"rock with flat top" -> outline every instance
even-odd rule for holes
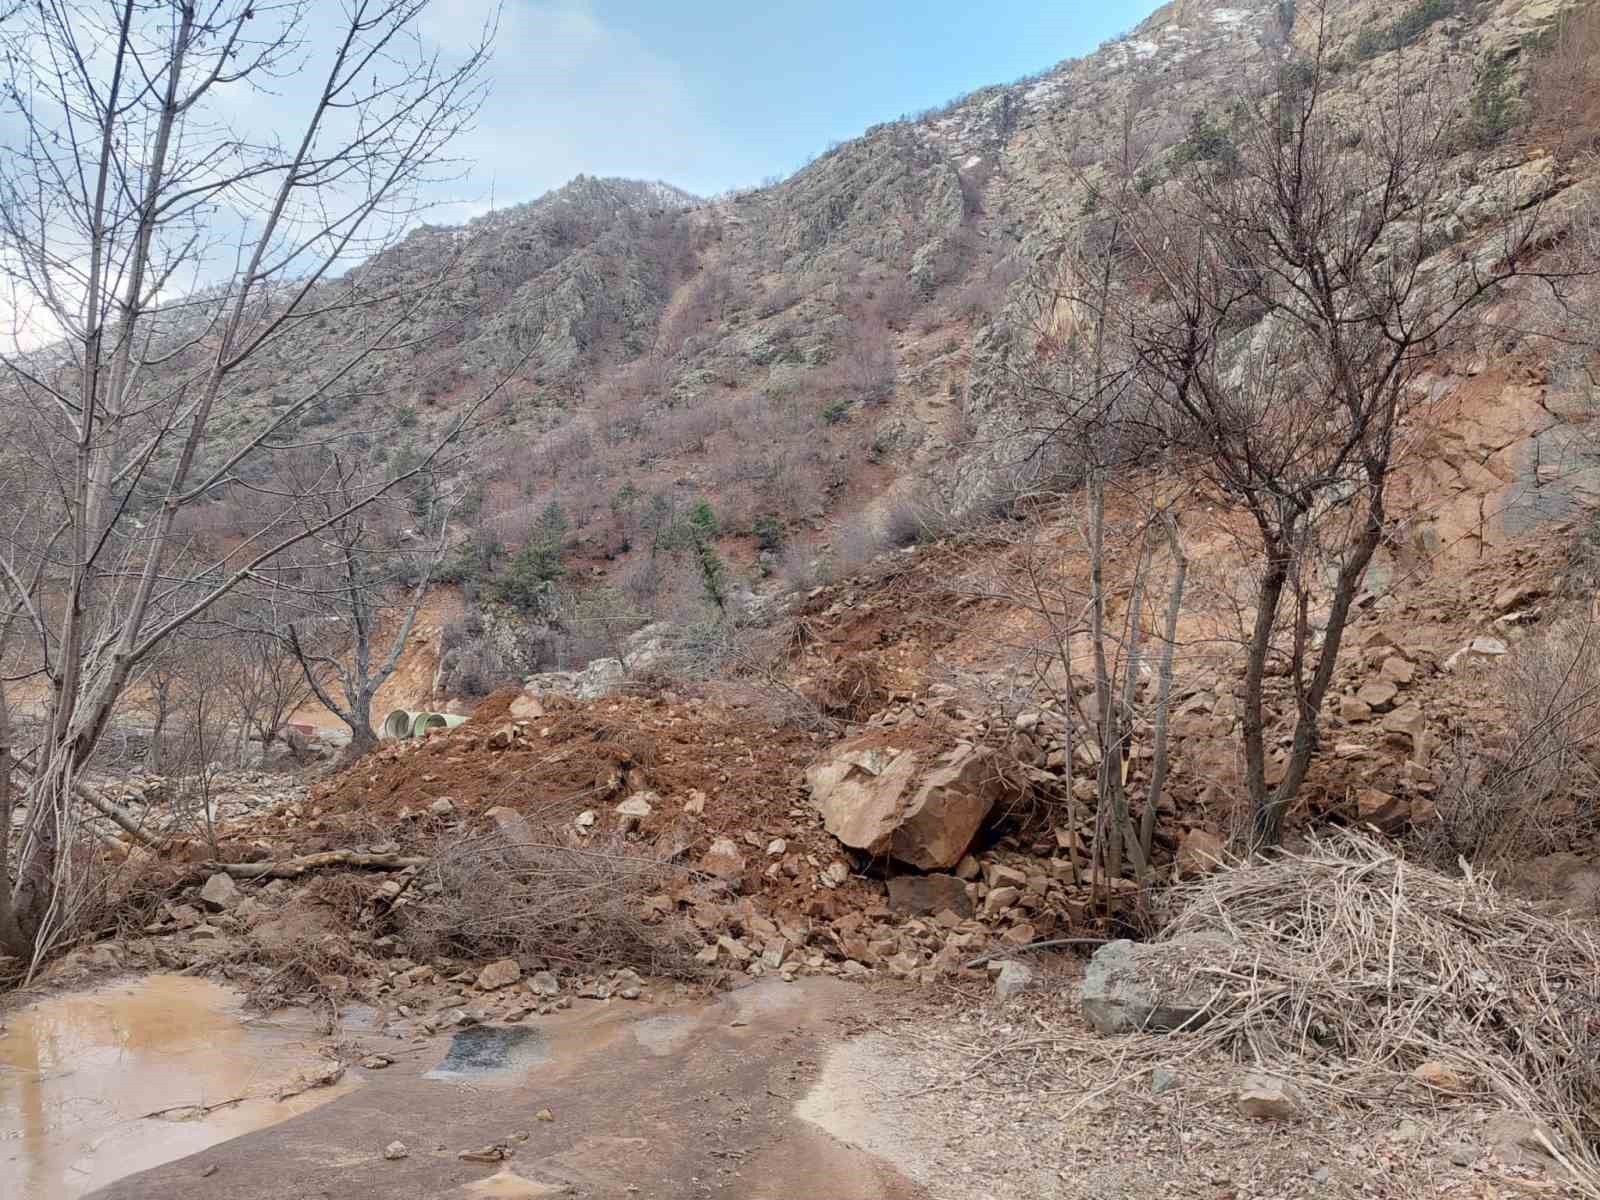
[[[1291,1081],[1265,1074],[1248,1074],[1242,1082],[1237,1097],[1238,1110],[1245,1115],[1260,1120],[1293,1121],[1305,1115],[1306,1105],[1304,1093]]]
[[[225,872],[216,872],[209,877],[200,892],[200,898],[208,908],[214,911],[221,911],[232,907],[239,899],[239,889],[232,877]]]
[[[1220,935],[1184,935],[1165,942],[1137,943],[1126,940],[1114,941],[1100,948],[1089,961],[1078,995],[1085,1017],[1099,1033],[1166,1032],[1197,1029],[1209,1019],[1208,1006],[1212,990],[1197,973],[1197,968],[1210,960],[1225,966],[1234,958],[1234,944]]]
[[[476,981],[479,988],[485,990],[497,990],[515,983],[521,978],[521,967],[515,959],[507,958],[489,964],[480,971]]]

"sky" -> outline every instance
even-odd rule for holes
[[[465,153],[475,160],[468,211],[528,200],[580,173],[661,179],[703,196],[788,174],[833,142],[849,139],[875,123],[935,106],[976,88],[1010,81],[1091,51],[1101,42],[1133,27],[1158,6],[1151,0],[803,0],[785,4],[758,0],[505,0],[491,73],[492,95]],[[427,29],[444,46],[474,31],[495,0],[440,0]]]
[[[475,49],[488,23],[497,22],[486,100],[474,129],[448,147],[455,164],[424,189],[424,211],[401,209],[387,232],[418,222],[455,225],[487,211],[529,201],[581,174],[662,180],[704,197],[786,176],[834,143],[856,137],[871,125],[939,105],[972,90],[1045,70],[1132,28],[1156,7],[1155,0],[988,0],[792,0],[432,0],[404,50],[438,54],[447,67]],[[274,19],[247,26],[247,37],[264,44],[298,13],[298,39],[267,73],[216,87],[192,116],[194,142],[178,141],[199,175],[232,173],[234,158],[208,160],[194,147],[237,134],[241,163],[263,142],[296,143],[343,32],[343,15],[351,0],[299,0],[261,10]],[[201,251],[191,252],[187,225],[170,232],[184,264],[163,282],[162,301],[223,280],[235,269],[277,176],[230,191],[207,219]],[[73,143],[62,109],[34,86],[64,57],[36,23],[15,21],[0,33],[7,66],[23,74],[18,90],[42,115],[45,154],[67,156]],[[40,259],[0,245],[0,348],[41,346],[61,336],[62,322],[32,281],[7,268]],[[73,309],[91,260],[82,244],[86,224],[53,187],[40,185],[50,211],[39,217],[56,268],[50,291]],[[101,91],[114,63],[113,4],[71,8],[73,37]],[[22,158],[21,117],[17,101],[0,104],[0,163],[28,178],[45,178]],[[146,48],[168,45],[170,10],[151,4],[136,34]],[[331,119],[325,140],[349,135],[372,114],[350,107]],[[154,122],[133,121],[123,158],[132,165],[153,136]],[[305,213],[313,230],[325,224],[319,196]],[[408,65],[391,59],[388,70],[404,74]],[[193,64],[191,75],[202,79],[211,68]],[[362,245],[339,251],[357,261]]]

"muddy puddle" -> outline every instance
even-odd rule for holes
[[[308,1018],[291,1013],[275,1019],[252,1018],[241,1010],[237,994],[208,981],[178,976],[154,976],[43,1000],[0,1015],[0,1196],[10,1200],[71,1200],[114,1180],[287,1119],[333,1099],[357,1085],[351,1080],[299,1090],[326,1072],[330,1064],[316,1052],[321,1039]]]

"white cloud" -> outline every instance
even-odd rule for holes
[[[467,190],[481,203],[492,193],[496,205],[525,201],[582,173],[664,179],[691,189],[706,185],[712,173],[707,121],[680,69],[633,34],[608,24],[583,0],[551,3],[510,0],[502,11],[491,69],[492,89],[474,132],[455,149],[474,164]],[[464,49],[468,38],[494,10],[490,0],[457,0],[434,11],[424,32],[448,51]]]

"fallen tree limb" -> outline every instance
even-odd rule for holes
[[[74,784],[74,792],[146,847],[153,845],[154,839],[144,831],[141,824],[127,810],[101,794],[84,782],[80,781]]]
[[[371,853],[348,850],[337,850],[317,853],[286,860],[240,863],[206,862],[198,865],[194,873],[201,874],[225,873],[236,879],[297,878],[315,870],[337,867],[394,870],[427,865],[431,860],[426,857]]]

